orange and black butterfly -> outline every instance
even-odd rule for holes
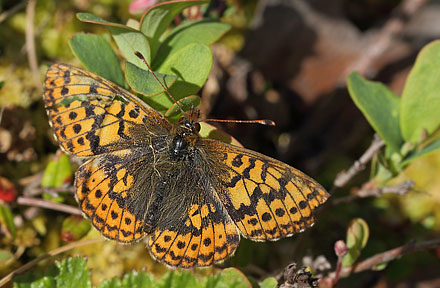
[[[313,211],[330,196],[318,183],[306,175],[284,163],[250,150],[214,140],[201,138],[198,133],[200,128],[198,110],[191,111],[176,124],[172,124],[163,116],[135,96],[111,82],[84,70],[64,64],[55,64],[50,67],[46,75],[44,99],[50,122],[59,145],[67,153],[87,160],[75,174],[76,197],[81,209],[95,227],[107,238],[126,243],[136,241],[147,235],[149,250],[154,258],[171,266],[186,268],[211,265],[232,255],[238,246],[241,236],[254,241],[274,240],[300,232],[314,223]]]

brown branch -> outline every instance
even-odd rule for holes
[[[361,262],[355,264],[349,267],[344,267],[340,272],[340,278],[347,277],[352,274],[372,269],[377,266],[381,264],[387,263],[400,257],[406,254],[423,250],[435,249],[440,247],[440,238],[439,238],[417,243],[413,242],[384,252],[373,256]],[[320,280],[321,283],[328,283],[329,279],[333,279],[335,272],[332,272],[326,277]]]
[[[404,195],[408,193],[412,189],[414,185],[414,181],[408,180],[397,185],[371,188],[363,188],[357,191],[353,194],[343,197],[337,198],[333,198],[332,203],[335,206],[344,203],[350,202],[358,198],[374,197],[378,197],[384,194],[389,194]],[[363,186],[368,186],[367,184]]]
[[[370,146],[358,160],[354,162],[354,163],[346,172],[342,172],[338,174],[334,181],[332,190],[343,187],[358,173],[364,169],[366,165],[374,156],[385,144],[381,138],[376,134],[375,134],[374,138]]]
[[[52,250],[45,254],[25,264],[7,275],[0,280],[0,287],[3,287],[7,283],[12,280],[13,277],[26,271],[31,268],[39,262],[45,259],[55,256],[59,254],[67,251],[74,248],[82,246],[96,243],[101,242],[105,240],[104,238],[96,238],[94,239],[85,240],[81,241],[77,241]]]
[[[35,45],[35,39],[34,22],[35,10],[36,0],[29,0],[28,4],[26,8],[26,48],[28,59],[34,82],[34,86],[40,91],[42,91],[42,86],[38,66]]]
[[[59,203],[55,203],[51,201],[42,199],[32,198],[18,197],[17,199],[17,203],[23,205],[38,207],[54,210],[64,212],[69,214],[78,215],[82,215],[82,214],[81,210],[75,207],[68,205]]]
[[[372,74],[370,70],[374,64],[385,51],[391,47],[393,38],[402,33],[405,25],[411,18],[428,0],[404,0],[393,12],[394,16],[387,21],[379,33],[376,41],[366,48],[365,52],[361,53],[362,56],[356,60],[353,64],[349,66],[343,74],[339,82],[344,84],[346,78],[351,72],[356,71],[363,75]]]

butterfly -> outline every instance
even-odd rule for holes
[[[104,237],[126,243],[137,241],[145,237],[150,254],[157,260],[172,267],[191,268],[197,266],[208,266],[232,256],[238,245],[241,237],[256,241],[276,240],[302,231],[314,223],[313,211],[330,196],[320,184],[295,168],[257,152],[214,140],[201,138],[198,133],[200,129],[200,112],[195,108],[174,124],[134,95],[104,78],[79,68],[64,64],[54,64],[47,71],[43,98],[54,136],[65,153],[86,159],[75,174],[76,198],[83,213]]]

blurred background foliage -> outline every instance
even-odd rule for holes
[[[210,78],[200,94],[202,98],[201,111],[211,118],[228,119],[272,119],[278,123],[275,128],[230,124],[221,127],[247,147],[281,160],[311,175],[329,190],[337,174],[351,165],[369,145],[375,133],[350,98],[345,86],[345,78],[373,46],[380,41],[381,31],[407,1],[391,0],[333,1],[277,1],[232,0],[219,3],[217,17],[232,25],[232,29],[213,47],[214,63]],[[88,235],[63,233],[71,220],[77,226],[85,220],[65,213],[18,203],[16,198],[21,196],[39,198],[76,207],[71,185],[78,163],[74,158],[68,165],[72,170],[61,179],[57,189],[45,190],[40,187],[49,163],[62,157],[51,134],[41,97],[41,86],[49,64],[60,62],[81,65],[74,57],[68,44],[71,37],[78,32],[108,33],[104,27],[79,22],[74,15],[79,12],[90,12],[110,22],[125,23],[131,18],[139,20],[141,13],[130,14],[129,7],[132,1],[96,0],[55,1],[51,0],[36,0],[33,26],[38,67],[36,72],[29,68],[26,37],[27,21],[26,1],[1,0],[0,5],[0,216],[0,275],[4,275],[27,262],[72,240],[97,238],[99,234],[93,229],[84,228]],[[356,199],[347,203],[324,208],[314,227],[303,234],[271,243],[253,243],[243,239],[235,256],[219,266],[236,266],[248,276],[259,280],[279,274],[290,262],[310,266],[319,276],[320,268],[334,270],[337,258],[333,250],[334,241],[345,238],[347,226],[353,218],[363,218],[369,227],[369,239],[360,257],[365,258],[412,241],[438,237],[440,229],[440,153],[436,152],[413,162],[391,182],[397,184],[407,179],[415,180],[415,188],[406,195],[385,195],[378,198]],[[369,78],[382,82],[399,96],[409,70],[422,46],[440,36],[440,1],[420,1],[421,5],[406,18],[402,29],[391,40],[381,54],[361,67]],[[159,277],[169,269],[151,259],[143,242],[128,246],[106,241],[70,250],[67,255],[87,255],[87,266],[92,269],[92,284],[113,277],[120,277],[129,271],[143,268]],[[341,287],[389,287],[425,284],[435,287],[439,285],[440,253],[438,249],[409,255],[389,264],[385,270],[364,272],[340,281]],[[357,191],[370,177],[368,169],[352,179],[346,187],[334,191],[333,198],[343,197]],[[53,263],[53,259],[46,259],[32,269],[42,271]],[[198,274],[207,275],[220,267],[194,271]]]

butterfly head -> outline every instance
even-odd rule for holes
[[[193,108],[182,117],[178,122],[179,127],[182,129],[184,135],[187,135],[198,134],[201,128],[200,123],[200,110],[196,108]]]

